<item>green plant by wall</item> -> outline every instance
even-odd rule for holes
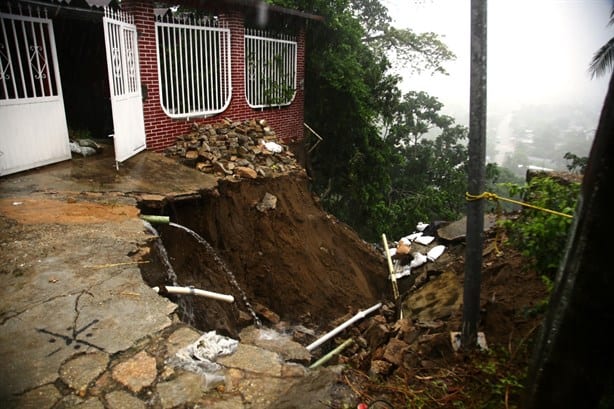
[[[571,225],[572,219],[529,208],[523,208],[517,219],[507,219],[502,223],[508,232],[509,242],[531,261],[533,267],[542,274],[553,277],[563,257],[569,229]],[[525,202],[535,206],[573,215],[576,205],[580,188],[580,183],[556,180],[550,177],[539,176],[531,179],[529,183],[522,186],[514,184],[507,184],[510,196],[520,195]]]

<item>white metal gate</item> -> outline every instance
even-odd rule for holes
[[[105,15],[103,19],[108,71],[114,129],[114,144],[116,161],[121,162],[145,149],[146,145],[138,56],[137,31],[131,16],[123,12],[105,8]]]
[[[27,16],[20,7],[15,14],[10,8],[7,12],[0,12],[0,175],[13,173],[71,158],[67,126],[53,31],[52,21],[37,10],[28,9]]]

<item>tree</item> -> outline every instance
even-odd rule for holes
[[[595,53],[591,61],[589,69],[592,78],[599,77],[611,71],[614,65],[614,36]],[[613,6],[610,16],[608,26],[614,25],[614,8]]]
[[[387,213],[388,195],[391,190],[391,167],[400,157],[393,147],[382,138],[386,128],[390,129],[402,95],[398,89],[399,77],[391,73],[392,59],[407,64],[416,70],[429,70],[433,72],[444,72],[443,63],[454,56],[435,34],[417,34],[410,30],[399,30],[391,27],[387,9],[377,0],[269,0],[272,3],[301,10],[307,10],[324,17],[324,22],[308,22],[306,40],[305,121],[325,139],[311,154],[313,188],[320,196],[325,209],[351,225],[363,238],[375,240],[380,236],[382,219]]]
[[[452,118],[441,113],[442,104],[435,98],[424,93],[416,92],[408,92],[395,115],[396,120],[386,140],[390,150],[394,153],[394,159],[389,170],[391,183],[386,204],[388,209],[387,218],[381,222],[381,229],[388,232],[395,237],[400,237],[412,232],[419,221],[448,220],[457,219],[465,208],[464,195],[466,191],[468,154],[466,145],[467,131],[465,127],[455,124]]]

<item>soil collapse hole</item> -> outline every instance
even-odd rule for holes
[[[235,337],[242,328],[255,323],[241,293],[253,307],[265,325],[281,327],[299,324],[309,327],[324,327],[348,313],[355,313],[385,299],[389,292],[385,262],[381,254],[358,237],[356,233],[324,211],[309,191],[306,176],[300,173],[275,177],[240,181],[221,181],[216,191],[202,193],[200,197],[187,200],[169,200],[157,209],[140,204],[141,213],[168,215],[171,221],[194,231],[210,244],[233,276],[229,275],[197,239],[182,229],[166,225],[156,226],[177,277],[174,284],[167,275],[166,270],[152,248],[153,263],[141,265],[144,279],[150,286],[173,285],[188,286],[235,296],[235,302],[231,304],[206,298],[189,296],[168,296],[179,304],[182,319],[203,331],[215,330],[222,334]],[[262,208],[259,203],[272,196],[276,197],[275,207]],[[238,287],[231,280],[235,277]]]

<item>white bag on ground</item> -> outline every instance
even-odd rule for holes
[[[413,258],[414,257],[410,264],[410,268],[413,269],[418,267],[426,263],[427,261],[427,257],[421,253],[420,252],[416,252],[414,253],[413,254]]]
[[[436,238],[433,236],[427,236],[421,235],[421,236],[416,238],[415,241],[416,242],[420,244],[427,245],[428,245]]]
[[[445,245],[439,245],[434,247],[427,252],[427,259],[430,261],[435,261],[443,253],[445,249]]]
[[[238,345],[239,341],[223,336],[219,335],[214,331],[210,331],[205,333],[195,342],[179,350],[176,354],[176,359],[173,360],[176,365],[186,370],[200,374],[204,377],[206,390],[216,385],[224,382],[224,378],[223,367],[215,362],[218,357],[231,354],[235,351]]]

